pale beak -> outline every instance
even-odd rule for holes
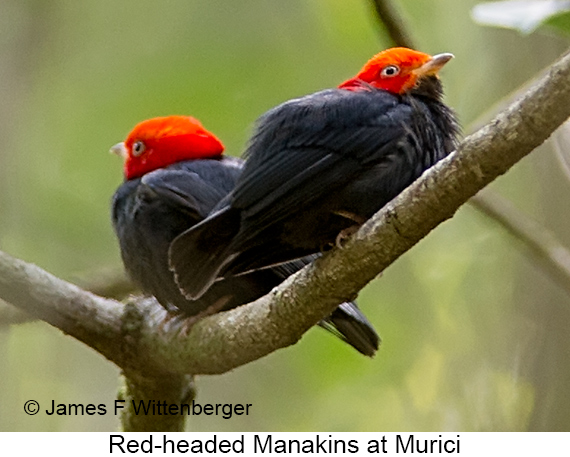
[[[450,60],[455,56],[450,53],[441,53],[443,54],[438,54],[432,57],[432,59],[427,62],[413,72],[418,76],[423,76],[436,75],[441,68]]]
[[[125,159],[126,159],[128,155],[127,152],[124,142],[120,142],[111,147],[109,152],[117,155]]]

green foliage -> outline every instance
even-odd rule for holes
[[[473,8],[472,13],[474,20],[483,25],[508,28],[517,30],[524,34],[529,34],[542,27],[549,29],[561,34],[570,35],[570,1],[564,0],[509,0],[507,1],[502,1],[478,4]]]

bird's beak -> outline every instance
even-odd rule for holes
[[[117,155],[125,159],[127,158],[127,150],[124,142],[120,142],[111,147],[109,152]]]
[[[443,66],[450,60],[455,56],[450,53],[442,53],[434,56],[428,61],[420,67],[413,71],[419,77],[423,76],[436,75]]]

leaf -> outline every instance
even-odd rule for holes
[[[540,26],[545,25],[556,28],[559,31],[570,33],[570,1],[566,0],[510,0],[508,1],[503,1],[477,4],[473,9],[471,13],[474,21],[482,25],[508,28],[518,30],[524,34],[529,34],[536,30]]]
[[[557,30],[557,31],[562,32],[567,35],[570,35],[570,11],[566,11],[552,16],[544,22],[544,25]]]

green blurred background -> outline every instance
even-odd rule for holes
[[[355,74],[368,58],[391,43],[379,27],[368,0],[192,0],[138,1],[4,0],[0,22],[0,249],[72,281],[121,262],[109,218],[109,200],[122,179],[121,160],[107,153],[110,146],[123,139],[136,122],[149,117],[172,114],[193,114],[224,141],[229,153],[239,155],[258,115],[284,100],[336,85]],[[383,345],[373,361],[363,357],[320,329],[312,329],[298,344],[224,375],[198,378],[198,403],[253,403],[252,414],[227,420],[211,417],[188,418],[189,431],[245,431],[570,430],[570,382],[570,298],[493,222],[467,205],[360,293],[359,303],[383,338]],[[0,431],[38,431],[115,430],[119,424],[111,409],[117,391],[119,370],[96,352],[46,324],[40,322],[0,329]],[[473,23],[468,13],[476,2],[468,0],[402,0],[397,2],[422,52],[453,52],[457,58],[442,71],[448,103],[457,110],[464,127],[555,59],[567,46],[562,38],[537,34],[524,37],[512,31],[484,28]],[[569,245],[570,184],[548,143],[491,186],[546,225]],[[32,398],[45,408],[51,403],[106,403],[107,416],[26,416],[22,404]]]

